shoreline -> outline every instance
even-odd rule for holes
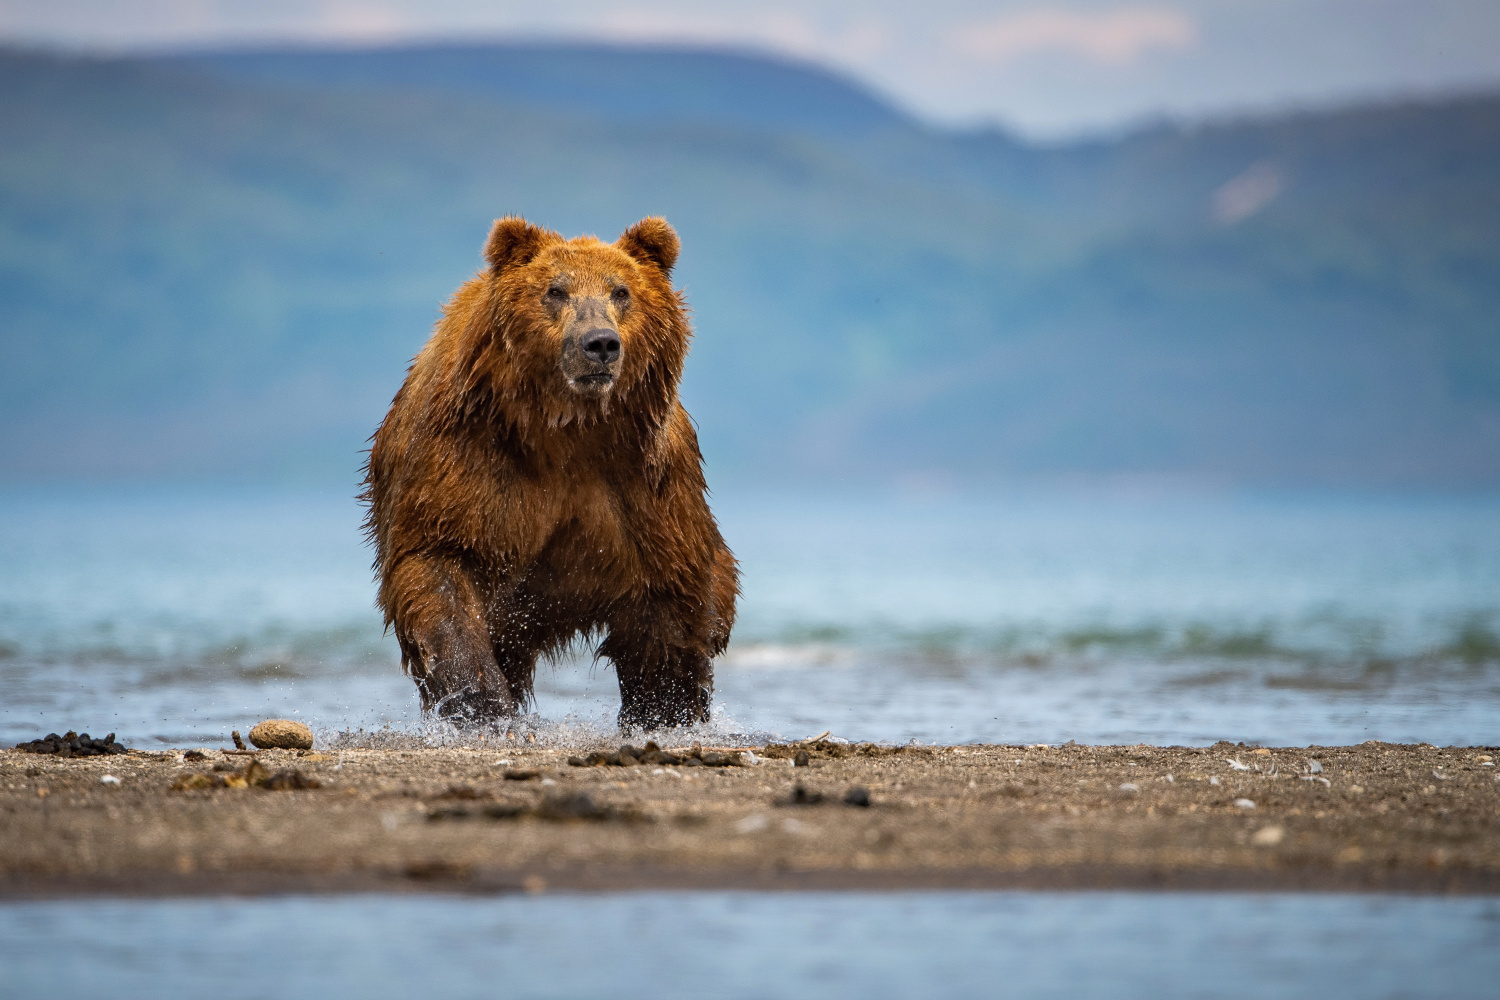
[[[1281,869],[1248,871],[1235,869],[1166,871],[1088,866],[1001,871],[982,869],[747,871],[691,870],[645,866],[627,868],[483,869],[441,873],[365,869],[357,872],[223,871],[184,874],[168,871],[93,873],[82,875],[9,875],[0,877],[0,902],[33,902],[85,898],[158,899],[424,894],[469,896],[563,894],[603,894],[623,892],[748,892],[752,893],[1093,892],[1330,894],[1418,896],[1500,896],[1500,874],[1489,872],[1391,872],[1380,870]]]
[[[223,752],[188,761],[177,751],[76,759],[0,750],[0,899],[417,892],[465,893],[738,890],[758,891],[1103,890],[1500,894],[1500,753],[1487,748],[1384,744],[1310,748],[1033,746],[880,747],[820,741],[754,750],[760,763],[569,766],[566,748]],[[746,760],[740,748],[705,748],[701,760]],[[806,767],[788,759],[799,749],[807,753]]]

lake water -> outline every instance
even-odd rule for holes
[[[1369,740],[1500,744],[1500,502],[1493,498],[1117,497],[1056,493],[956,499],[728,495],[715,501],[726,535],[744,563],[744,597],[732,648],[717,666],[716,715],[708,736],[836,736],[897,742],[1030,742],[1339,744]],[[1483,899],[1294,894],[995,893],[779,894],[704,892],[481,898],[406,895],[313,898],[0,902],[0,998],[107,992],[109,996],[409,996],[890,997],[1486,997],[1500,980],[1500,901]],[[0,493],[0,736],[11,742],[71,727],[143,747],[226,744],[229,732],[268,716],[302,717],[327,741],[370,744],[477,739],[425,722],[376,612],[358,505],[346,496],[282,491],[127,490]],[[540,672],[536,712],[524,724],[550,743],[616,739],[614,674],[582,654]]]
[[[713,736],[818,734],[894,742],[1079,742],[1201,744],[1224,738],[1293,746],[1374,740],[1500,744],[1500,499],[1301,496],[1127,497],[1056,492],[933,500],[728,493],[714,500],[726,536],[744,564],[744,594],[732,649],[718,663]],[[425,721],[376,612],[359,506],[346,494],[145,488],[132,490],[9,491],[0,498],[0,739],[12,742],[71,727],[143,747],[219,744],[266,716],[302,717],[326,740],[467,739]],[[551,742],[612,739],[618,699],[612,669],[583,652],[539,672],[537,707],[526,725]]]
[[[106,996],[119,999],[165,997],[472,997],[774,1000],[802,996],[828,1000],[933,997],[1160,998],[1490,998],[1500,980],[1500,900],[1328,895],[947,892],[878,894],[626,893],[613,895],[474,898],[417,896],[258,899],[67,901],[0,905],[0,997]]]

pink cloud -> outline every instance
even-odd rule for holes
[[[1136,7],[1094,12],[1081,12],[1052,8],[1040,8],[968,25],[951,33],[949,42],[957,52],[995,62],[1008,62],[1024,56],[1043,53],[1065,53],[1108,65],[1130,65],[1151,49],[1185,49],[1197,40],[1197,25],[1183,12],[1163,7]]]

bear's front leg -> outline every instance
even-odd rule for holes
[[[713,681],[709,641],[704,629],[695,629],[670,608],[656,608],[644,613],[625,615],[610,626],[610,633],[599,650],[615,664],[621,695],[619,722],[622,730],[636,729],[647,730],[698,725],[709,720]]]
[[[479,595],[469,575],[452,559],[415,555],[402,561],[387,578],[388,607],[403,654],[403,667],[416,683],[424,710],[461,722],[487,723],[514,716],[518,708],[507,681],[494,656]]]

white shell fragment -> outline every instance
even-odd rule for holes
[[[121,784],[121,779],[115,775],[107,774],[100,777],[100,783],[110,785],[117,785]]]
[[[735,831],[740,834],[750,834],[762,831],[769,827],[769,820],[762,814],[757,813],[743,818],[734,824]]]
[[[1256,804],[1253,800],[1246,798],[1236,798],[1233,803],[1238,808],[1246,810],[1252,810],[1256,808]]]
[[[1251,767],[1235,759],[1231,758],[1226,760],[1234,771],[1247,771],[1251,770]]]
[[[1261,828],[1250,837],[1250,842],[1253,846],[1262,847],[1273,847],[1281,843],[1285,836],[1285,830],[1280,826],[1272,825]]]
[[[1122,783],[1119,787],[1120,792],[1135,793],[1139,792],[1139,788],[1135,783]]]

